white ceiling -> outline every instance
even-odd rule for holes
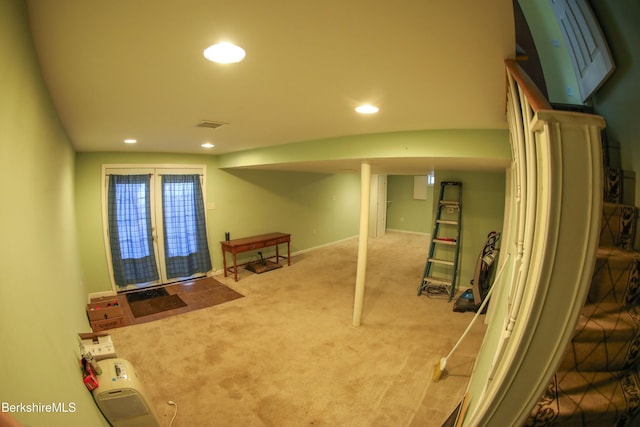
[[[514,56],[515,42],[512,0],[396,0],[327,0],[319,2],[300,0],[279,0],[271,2],[256,0],[219,1],[191,0],[113,0],[102,2],[83,0],[28,0],[33,36],[43,73],[62,121],[76,151],[128,151],[220,154],[264,146],[349,135],[410,130],[441,129],[505,129],[505,82],[503,60]],[[248,54],[241,64],[219,65],[206,61],[201,54],[206,47],[224,39],[243,46]],[[359,116],[352,108],[366,101],[380,106],[380,112],[373,116]],[[203,119],[229,123],[215,130],[194,126]],[[139,142],[134,147],[123,144],[124,138],[136,138]],[[199,146],[208,140],[217,146],[209,151]]]

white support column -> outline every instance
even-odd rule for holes
[[[361,323],[364,296],[367,260],[369,225],[370,199],[371,179],[371,170],[368,162],[363,161],[361,165],[361,187],[360,210],[360,220],[359,239],[356,282],[355,287],[355,292],[353,318],[353,327],[359,327]]]

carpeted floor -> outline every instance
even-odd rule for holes
[[[118,356],[130,360],[144,383],[155,411],[163,425],[168,425],[174,410],[166,402],[173,399],[179,408],[173,427],[201,426],[441,426],[463,396],[485,329],[482,321],[476,322],[471,332],[448,361],[447,370],[438,383],[432,382],[434,365],[449,352],[472,318],[474,313],[455,313],[447,299],[430,299],[416,294],[428,247],[428,236],[392,232],[370,242],[362,327],[351,327],[357,255],[357,239],[352,239],[292,257],[292,265],[260,275],[243,271],[238,282],[220,275],[215,278],[246,297],[219,305],[155,321],[110,330]],[[465,288],[471,278],[461,277],[461,288]]]

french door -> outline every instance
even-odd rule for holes
[[[112,283],[118,292],[203,276],[212,268],[207,239],[203,191],[204,181],[204,168],[182,168],[170,167],[140,168],[109,166],[103,168],[104,184],[103,210],[104,214],[105,240]]]

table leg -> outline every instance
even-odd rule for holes
[[[290,241],[287,241],[287,254],[288,266],[290,266]]]
[[[237,275],[238,275],[237,268],[237,260],[236,253],[233,253],[234,267],[234,279],[237,283],[238,278]]]
[[[224,250],[222,250],[223,257],[223,261],[224,277],[227,277],[227,272],[226,255],[226,251]]]

